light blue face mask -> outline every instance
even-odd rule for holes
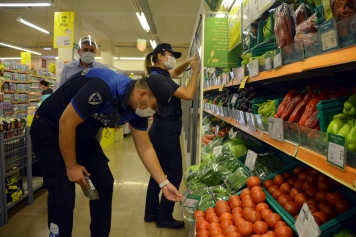
[[[150,108],[149,105],[149,99],[147,95],[148,108],[147,106],[147,108],[142,110],[142,109],[139,108],[139,100],[138,102],[138,106],[135,112],[136,112],[137,115],[141,117],[149,117],[153,116],[156,111]]]
[[[92,64],[94,62],[95,58],[95,54],[90,52],[83,52],[82,55],[81,59],[84,63],[88,64]]]

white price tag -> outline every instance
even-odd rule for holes
[[[201,197],[196,195],[188,194],[186,198],[183,203],[183,207],[191,208],[195,208],[198,203],[201,199]]]
[[[247,167],[252,171],[254,170],[254,168],[258,154],[250,150],[248,150],[248,152],[246,156],[245,165]]]
[[[258,76],[259,72],[259,67],[258,58],[255,59],[251,62],[249,64],[249,76],[252,77]]]
[[[249,17],[248,21],[249,23],[250,24],[260,17],[259,10],[259,1],[257,0],[249,0]]]
[[[281,142],[284,142],[284,135],[283,124],[283,120],[279,118],[269,118],[269,137],[273,139],[277,140]]]
[[[237,98],[237,94],[234,94],[231,100],[231,105],[234,106],[236,102]]]
[[[327,162],[341,169],[345,170],[347,154],[346,151],[346,141],[345,137],[338,135],[328,133],[328,145],[327,158]]]
[[[232,134],[234,133],[232,127],[229,131],[229,136],[231,139]]]
[[[326,51],[332,48],[333,48],[337,47],[337,43],[336,38],[337,37],[336,32],[334,29],[330,29],[330,30],[326,32],[321,35],[322,45],[323,50]]]
[[[230,139],[232,139],[236,137],[237,133],[238,132],[234,132],[234,133],[230,135]],[[232,129],[231,128],[231,130],[232,130]],[[355,182],[356,182],[356,181],[355,180]],[[355,184],[355,186],[356,186],[356,185]]]
[[[316,237],[320,236],[321,232],[319,227],[316,222],[313,216],[306,203],[304,203],[296,221],[295,226],[297,230],[298,236],[303,237]]]
[[[273,64],[275,69],[281,66],[282,66],[282,58],[281,53],[278,53],[278,54],[274,56],[273,60]]]
[[[254,121],[254,117],[252,113],[244,113],[246,114],[247,122],[248,127],[255,132],[256,132],[255,122]]]
[[[209,124],[204,125],[204,130],[209,130],[210,126],[210,122]]]
[[[216,125],[215,130],[215,135],[217,136],[219,131],[219,127],[220,126]]]
[[[215,148],[214,146],[213,152],[213,156],[214,154],[216,158],[217,157],[222,153],[222,146],[217,146]]]
[[[265,70],[267,71],[272,69],[272,64],[271,57],[267,57],[266,59],[265,57]]]

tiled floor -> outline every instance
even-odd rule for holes
[[[185,228],[177,230],[156,228],[155,223],[146,223],[143,221],[147,184],[149,178],[149,174],[144,167],[136,152],[132,138],[129,136],[105,149],[105,153],[110,160],[109,164],[115,179],[114,188],[112,219],[111,232],[110,236],[115,237],[188,237],[190,226],[187,220]],[[29,206],[25,201],[12,208],[9,212],[9,223],[0,228],[0,237],[48,237],[47,223],[46,204],[47,194],[46,190],[38,190],[35,194],[35,200],[33,204]],[[90,237],[89,226],[90,220],[88,200],[77,185],[77,194],[76,205],[74,213],[74,220],[73,237]],[[180,213],[179,204],[176,204],[174,212],[174,218],[182,220]],[[180,191],[182,194],[185,188],[183,183]]]

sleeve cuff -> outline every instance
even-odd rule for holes
[[[86,120],[87,118],[82,114],[77,106],[74,101],[74,99],[72,99],[71,102],[72,104],[74,109],[81,119]]]

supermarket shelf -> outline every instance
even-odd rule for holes
[[[230,87],[235,86],[241,84],[236,81],[238,80],[232,80],[223,87]],[[220,86],[213,86],[205,88],[204,87],[204,91],[216,90],[220,88]]]
[[[296,158],[312,167],[317,170],[321,171],[322,172],[326,175],[340,182],[351,189],[355,190],[356,192],[356,169],[354,169],[348,166],[346,166],[346,170],[344,171],[326,162],[326,157],[308,149],[304,147],[300,146],[299,145],[298,151],[296,155]]]
[[[326,157],[297,144],[287,141],[281,142],[270,138],[268,133],[258,130],[254,131],[247,126],[242,125],[235,120],[234,119],[217,115],[216,114],[204,109],[204,111],[215,116],[216,117],[253,136],[283,152],[297,159],[330,177],[338,181],[356,192],[356,169],[347,166],[345,171],[341,170],[330,164],[326,162]]]
[[[32,178],[32,182],[33,192],[38,190],[39,189],[43,186],[43,177],[39,177],[33,176]],[[23,182],[23,186],[25,190],[29,189],[27,187],[27,180],[25,176],[22,177]]]
[[[7,205],[7,210],[11,208],[23,200],[29,196],[29,192],[27,191],[25,191],[23,196],[20,197],[20,199],[14,202],[9,202]]]
[[[269,79],[287,75],[299,73],[303,71],[303,63],[305,62],[297,62],[295,63],[294,63],[286,65],[283,66],[278,69],[269,71],[260,72],[258,76],[254,77],[248,79],[248,82],[252,82],[257,81]]]

